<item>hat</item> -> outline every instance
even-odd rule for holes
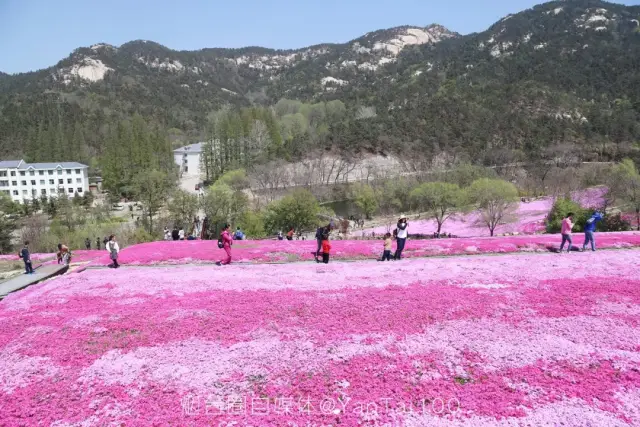
[[[407,219],[407,216],[405,214],[401,214],[399,218],[400,220],[403,219]]]

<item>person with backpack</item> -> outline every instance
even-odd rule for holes
[[[85,246],[86,250],[90,250],[91,248],[91,242],[89,238],[87,237],[85,240]]]
[[[400,260],[403,251],[405,246],[406,240],[408,236],[408,225],[406,216],[402,215],[398,221],[396,230],[394,230],[394,234],[396,238],[396,251],[394,255],[394,260]]]
[[[240,227],[237,227],[237,229],[234,234],[233,238],[236,240],[244,240],[245,238],[245,234],[242,232]]]
[[[230,226],[227,224],[225,224],[218,240],[218,247],[222,249],[226,252],[226,258],[222,260],[215,263],[220,266],[223,265],[229,265],[231,262],[231,247],[233,240],[230,235],[229,230]]]
[[[25,241],[24,243],[24,247],[20,250],[19,256],[23,261],[25,265],[25,274],[34,274],[34,271],[32,265],[32,261],[30,257],[30,252],[28,247],[29,245],[29,241]]]
[[[111,235],[108,242],[105,246],[110,255],[110,259],[114,262],[108,267],[115,268],[119,268],[118,260],[119,252],[119,246],[116,240],[115,235]]]
[[[596,252],[595,242],[595,238],[594,234],[596,230],[597,223],[603,219],[603,215],[598,212],[594,212],[592,216],[587,220],[585,226],[584,225],[585,238],[582,249],[584,252],[588,243],[590,243],[592,251]]]
[[[568,246],[567,253],[571,252],[572,246],[572,237],[571,233],[574,224],[572,222],[573,213],[570,211],[562,221],[561,228],[562,242],[558,253],[562,253],[565,243],[568,242]]]

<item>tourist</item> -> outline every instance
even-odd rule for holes
[[[398,221],[397,226],[395,233],[396,237],[396,251],[394,255],[394,260],[400,260],[405,246],[406,240],[408,236],[408,225],[406,216],[402,215],[401,216]]]
[[[172,240],[175,241],[179,240],[179,233],[178,229],[174,226],[173,230],[172,231]]]
[[[67,246],[60,243],[59,243],[57,247],[58,247],[57,259],[59,265],[60,264],[65,263],[63,264],[68,265],[70,264],[71,254],[68,247]]]
[[[163,237],[165,241],[170,241],[171,239],[171,233],[167,226],[165,227],[163,231]]]
[[[25,241],[24,246],[21,251],[20,250],[19,256],[23,261],[25,265],[25,274],[34,274],[34,271],[32,265],[32,261],[30,257],[30,252],[28,247],[29,245],[29,241]]]
[[[571,233],[574,224],[572,222],[573,213],[570,212],[562,221],[561,228],[562,241],[560,246],[559,253],[561,253],[566,242],[568,242],[568,247],[567,252],[569,253],[572,248],[572,237]]]
[[[277,235],[277,239],[281,241],[281,240],[285,240],[284,239],[282,231],[279,231]]]
[[[106,236],[103,240],[103,243],[105,247],[105,249],[108,242],[109,242],[109,238],[107,237]]]
[[[96,247],[99,251],[101,247],[101,245],[100,247],[101,242],[99,238],[100,237],[96,238]]]
[[[180,227],[178,234],[179,236],[179,240],[183,241],[185,238],[185,233],[183,227]]]
[[[330,235],[327,234],[323,235],[322,248],[322,257],[323,263],[328,264],[330,255],[331,246],[329,242],[329,236]]]
[[[91,242],[89,238],[87,237],[85,240],[85,244],[86,250],[90,250],[91,248]]]
[[[602,214],[598,213],[599,212],[594,212],[592,216],[587,220],[584,229],[585,235],[585,239],[583,244],[582,251],[585,251],[588,243],[590,243],[592,251],[596,251],[595,242],[595,238],[594,234],[596,229],[597,222],[601,221],[603,218]]]
[[[391,233],[386,233],[384,237],[383,246],[383,252],[382,257],[380,261],[390,261],[391,259],[392,242]]]
[[[118,260],[119,252],[119,246],[116,240],[115,235],[110,235],[108,244],[105,246],[110,255],[110,259],[114,262],[108,267],[115,268],[119,268]]]
[[[286,238],[290,241],[293,240],[293,239],[295,232],[294,228],[292,227],[291,227],[287,234]]]
[[[225,224],[219,238],[218,242],[218,246],[223,248],[226,253],[226,258],[223,260],[217,262],[217,265],[221,266],[222,265],[227,265],[231,263],[231,247],[233,240],[229,233],[229,225]]]
[[[323,238],[324,234],[329,234],[330,230],[330,225],[325,226],[317,228],[315,236],[317,241],[317,249],[315,255],[316,261],[318,261],[318,257],[320,256],[320,252],[322,248]]]
[[[237,227],[237,229],[233,237],[236,240],[243,240],[245,239],[245,235],[244,234],[241,230],[241,227]]]

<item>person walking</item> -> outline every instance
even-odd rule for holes
[[[322,247],[323,241],[323,236],[330,233],[330,225],[325,226],[317,228],[315,236],[317,241],[317,249],[315,255],[317,263],[318,261],[319,263],[318,258],[320,255]]]
[[[222,243],[222,248],[226,253],[226,258],[216,263],[220,266],[223,265],[227,265],[231,263],[231,247],[233,240],[230,235],[229,230],[230,226],[228,224],[224,224],[218,243],[219,247]]]
[[[384,237],[383,246],[383,252],[382,257],[380,261],[390,261],[391,259],[392,242],[391,233],[387,233]]]
[[[29,245],[29,241],[25,241],[24,246],[19,253],[20,259],[21,257],[25,265],[25,274],[34,274],[33,266],[32,265],[32,261],[30,257],[30,252],[28,247]]]
[[[562,221],[561,228],[562,242],[558,253],[562,253],[565,243],[568,242],[568,246],[567,253],[571,252],[572,246],[572,237],[571,233],[574,224],[572,222],[573,213],[571,211]]]
[[[179,233],[178,229],[174,226],[173,230],[172,231],[172,240],[175,241],[179,240]]]
[[[180,227],[178,234],[179,236],[179,240],[184,240],[185,238],[185,233],[183,227]]]
[[[329,240],[329,234],[325,234],[323,235],[322,246],[322,257],[323,263],[328,264],[329,262],[331,246]]]
[[[290,240],[294,240],[293,239],[295,232],[294,228],[292,226],[289,231],[288,231],[286,236],[287,240],[292,241]]]
[[[101,242],[99,238],[96,238],[96,246],[97,250],[100,250],[101,246],[100,247]]]
[[[402,215],[401,216],[398,221],[396,231],[396,251],[394,255],[394,260],[400,260],[405,246],[406,240],[408,236],[408,224],[406,216]]]
[[[603,219],[603,215],[598,212],[594,212],[592,216],[587,220],[584,229],[585,235],[585,239],[583,244],[582,251],[585,251],[588,243],[591,245],[591,250],[595,252],[596,250],[594,232],[595,234],[597,223]]]
[[[106,246],[105,246],[110,255],[110,259],[114,262],[108,267],[115,268],[119,268],[118,258],[119,254],[119,246],[116,239],[116,235],[111,235],[108,242]]]
[[[91,242],[89,238],[87,237],[85,240],[85,244],[86,250],[90,250],[91,248]]]

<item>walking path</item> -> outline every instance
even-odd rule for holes
[[[39,267],[35,270],[34,274],[30,275],[23,274],[17,277],[15,277],[0,284],[0,299],[2,299],[12,292],[20,290],[29,286],[40,282],[49,278],[63,273],[68,269],[67,265],[52,264],[54,265],[47,265]]]

